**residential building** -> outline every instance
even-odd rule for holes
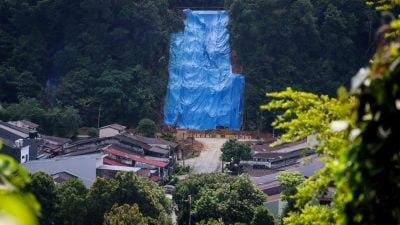
[[[23,128],[15,126],[6,122],[0,121],[0,139],[3,143],[3,148],[2,153],[6,154],[11,156],[19,162],[24,163],[28,161],[33,160],[37,158],[38,150],[38,142],[36,134],[32,136],[33,132],[28,129]]]
[[[100,128],[99,129],[99,138],[108,137],[116,136],[117,135],[121,134],[125,131],[126,127],[122,125],[118,124],[109,124],[111,125],[104,126]]]
[[[29,131],[36,131],[39,126],[39,125],[27,120],[20,120],[16,121],[8,121],[8,123],[17,127],[27,129]]]

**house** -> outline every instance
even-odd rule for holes
[[[0,139],[3,143],[3,150],[0,152],[11,156],[19,162],[24,163],[28,161],[33,160],[37,158],[38,150],[38,146],[39,142],[36,135],[32,135],[32,132],[27,129],[15,126],[6,122],[0,121]]]
[[[74,175],[64,171],[63,171],[61,172],[60,172],[50,175],[53,179],[55,183],[62,184],[74,179],[78,179],[78,177]]]
[[[2,139],[3,145],[2,149],[0,153],[2,153],[10,156],[16,160],[18,162],[22,164],[28,162],[30,159],[30,152],[29,154],[30,145],[22,139],[19,139],[14,142],[11,141],[6,139]]]
[[[104,126],[100,128],[99,129],[99,138],[108,137],[116,136],[117,135],[121,134],[125,131],[126,127],[119,124],[109,124],[111,125]]]
[[[28,130],[31,131],[36,131],[39,126],[39,125],[27,120],[19,120],[17,121],[8,121],[8,123],[17,127],[23,128]]]
[[[92,154],[90,155],[77,156],[65,157],[55,157],[50,159],[36,160],[32,161],[22,164],[30,173],[43,172],[47,174],[52,175],[63,172],[68,173],[76,177],[82,181],[86,185],[84,186],[90,187],[96,178],[96,168],[104,164],[102,162],[103,158],[103,154]]]
[[[72,141],[71,139],[53,136],[44,135],[40,135],[40,140],[42,140],[41,145],[41,153],[43,153],[37,157],[40,158],[44,158],[49,157],[49,153],[58,154],[59,154],[64,151],[65,147],[66,149]]]
[[[252,159],[246,161],[242,160],[240,164],[246,165],[250,165],[254,167],[274,169],[295,164],[301,158],[309,155],[314,153],[314,149],[316,144],[315,136],[310,136],[305,139],[292,143],[285,143],[277,146],[271,147],[270,144],[276,140],[272,140],[268,143],[256,145],[251,145],[252,153]]]
[[[280,200],[280,195],[282,188],[280,183],[277,178],[281,171],[297,171],[305,177],[311,176],[325,166],[324,162],[319,159],[315,154],[311,156],[307,157],[300,163],[281,168],[270,174],[263,176],[250,178],[253,184],[257,185],[259,189],[268,195],[267,201],[265,205],[269,210],[276,218],[280,216],[287,202]],[[323,201],[333,200],[330,197],[328,193],[326,196],[318,197]]]
[[[143,169],[154,170],[152,176],[157,177],[157,180],[162,179],[166,179],[171,171],[169,168],[170,164],[169,159],[158,158],[145,156],[136,154],[126,149],[119,147],[116,145],[110,145],[103,149],[106,156],[103,161],[105,165],[122,166],[128,166],[141,168]]]
[[[102,153],[93,154],[74,156],[59,156],[49,159],[30,161],[24,164],[22,164],[30,173],[43,172],[53,177],[53,180],[57,183],[62,183],[72,179],[79,179],[84,183],[86,187],[90,187],[98,176],[102,177],[107,178],[113,177],[116,173],[121,172],[133,172],[137,173],[140,169],[140,168],[125,166],[112,166],[103,164],[103,159],[107,156]]]
[[[173,171],[176,163],[174,152],[178,148],[178,144],[158,138],[148,138],[125,133],[109,137],[87,139],[69,143],[62,153],[64,157],[71,157],[102,153],[106,154],[102,162],[105,165],[117,168],[118,166],[123,167],[139,168],[138,174],[143,174],[155,181],[166,179]],[[113,175],[113,171],[109,173],[104,171],[100,172],[105,176],[109,176]]]

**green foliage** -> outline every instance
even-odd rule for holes
[[[122,205],[127,204],[131,205],[136,203],[139,207],[140,211],[147,220],[150,225],[160,225],[164,224],[168,225],[172,222],[169,217],[169,213],[171,208],[171,203],[165,196],[165,191],[155,183],[147,179],[137,176],[132,173],[126,173],[122,174],[118,174],[115,178],[107,180],[102,178],[98,178],[90,189],[87,197],[88,203],[91,207],[89,209],[89,215],[91,215],[91,224],[103,224],[103,215],[112,208],[114,204]]]
[[[139,208],[137,204],[134,204],[131,206],[127,204],[120,205],[122,206],[114,205],[111,209],[111,210],[104,215],[104,220],[103,225],[133,225],[131,224],[138,225],[148,225],[147,219],[140,213]]]
[[[263,110],[281,110],[281,114],[276,119],[273,123],[275,127],[283,130],[284,134],[278,139],[277,143],[296,141],[311,135],[316,137],[317,150],[322,154],[321,159],[325,161],[325,167],[304,181],[303,185],[297,186],[297,190],[292,188],[303,180],[297,175],[285,174],[279,178],[289,186],[284,187],[284,197],[289,204],[284,216],[288,213],[288,217],[283,218],[284,224],[300,224],[296,221],[303,221],[308,218],[312,223],[321,224],[336,224],[337,207],[328,207],[319,205],[319,196],[327,191],[331,187],[335,187],[334,174],[337,169],[338,160],[342,151],[349,145],[347,126],[352,126],[351,119],[352,108],[356,105],[356,101],[354,97],[348,97],[344,88],[338,88],[338,98],[333,98],[323,95],[318,96],[314,94],[296,91],[289,88],[285,91],[274,93],[270,93],[266,95],[273,98],[267,105],[260,106]],[[332,204],[339,205],[344,202],[338,199],[334,199]],[[319,210],[324,217],[315,215],[307,215],[315,212]]]
[[[52,177],[42,172],[39,172],[32,175],[31,176],[32,183],[27,186],[27,190],[34,194],[37,199],[41,204],[42,207],[41,212],[39,217],[39,221],[41,225],[53,225],[56,220],[55,211],[55,207],[58,200],[57,189]]]
[[[175,137],[172,133],[163,133],[161,138],[165,140],[173,142],[177,142],[177,141]]]
[[[37,196],[40,203],[44,205],[40,220],[40,224],[91,224],[95,225],[108,224],[125,224],[137,224],[126,222],[132,219],[136,219],[144,224],[155,225],[170,225],[172,222],[169,215],[171,208],[171,204],[170,200],[166,198],[164,189],[160,187],[155,183],[145,178],[139,177],[131,173],[118,174],[115,178],[109,179],[97,178],[90,189],[86,189],[82,182],[76,179],[68,181],[67,183],[55,185],[51,177],[42,173],[37,173],[32,176],[33,183],[28,186],[28,190],[32,191]],[[16,184],[21,181],[15,180]]]
[[[226,141],[222,147],[221,149],[222,155],[221,154],[221,159],[226,162],[232,162],[237,164],[241,161],[239,160],[244,160],[251,159],[251,150],[249,146],[245,144],[240,143],[236,140],[235,139],[231,139],[227,141]]]
[[[102,106],[102,124],[111,123],[120,123],[133,126],[142,118],[146,116],[155,119],[160,119],[163,100],[166,92],[169,42],[171,32],[176,31],[182,27],[182,16],[169,8],[168,0],[131,1],[127,0],[118,1],[106,0],[98,2],[91,0],[83,0],[72,4],[66,0],[32,1],[28,0],[0,2],[0,85],[3,91],[0,95],[0,102],[15,103],[21,98],[38,98],[42,108],[71,106],[78,109],[84,126],[96,126],[98,107]],[[117,98],[105,97],[108,92],[121,94]]]
[[[254,217],[251,223],[251,225],[274,225],[274,219],[272,215],[269,212],[266,207],[262,206],[260,206],[255,209]]]
[[[286,212],[295,210],[295,200],[291,197],[294,196],[297,192],[297,187],[303,183],[305,179],[303,175],[296,171],[297,172],[284,172],[280,173],[277,177],[277,180],[281,183],[282,189],[281,195],[281,199],[287,202],[287,205],[285,209]]]
[[[398,224],[400,220],[398,197],[399,185],[398,178],[400,161],[398,155],[399,148],[397,138],[400,132],[399,93],[400,72],[399,67],[400,60],[398,39],[384,39],[384,37],[393,37],[399,33],[399,27],[396,20],[388,26],[384,24],[379,31],[380,44],[374,57],[371,61],[371,68],[362,68],[352,80],[352,92],[353,98],[349,98],[349,103],[339,96],[336,107],[331,108],[325,103],[317,109],[321,114],[329,114],[334,116],[314,116],[321,124],[304,129],[312,122],[302,119],[300,123],[297,119],[307,114],[311,107],[298,108],[297,104],[289,104],[284,100],[281,107],[275,104],[272,108],[281,108],[285,111],[276,124],[290,131],[283,139],[293,139],[313,131],[318,134],[320,147],[323,151],[326,167],[305,181],[293,198],[296,200],[295,211],[290,212],[288,217],[283,219],[285,224],[305,224],[309,223],[326,224],[378,224],[383,222],[387,224]],[[336,192],[330,206],[322,206],[318,204],[318,196],[329,188],[334,188]],[[396,1],[376,1],[375,5],[379,9],[384,9],[399,5]],[[305,105],[303,101],[300,105]]]
[[[316,93],[325,93],[333,96],[338,86],[349,84],[349,80],[359,67],[366,63],[372,52],[368,51],[372,44],[373,28],[377,26],[378,20],[375,13],[366,6],[363,0],[356,0],[350,1],[340,0],[235,0],[230,7],[230,21],[229,26],[232,48],[237,56],[237,62],[243,69],[243,73],[246,77],[244,120],[246,129],[262,129],[264,124],[268,126],[273,119],[273,113],[260,112],[259,105],[264,104],[264,93],[278,91],[290,86],[294,89]]]
[[[400,91],[399,87],[400,81],[400,45],[398,37],[400,29],[397,8],[400,4],[398,1],[375,1],[379,9],[385,9],[396,7],[394,11],[396,20],[392,21],[389,27],[381,26],[387,28],[386,33],[389,38],[385,39],[382,33],[379,47],[371,62],[370,69],[363,69],[352,79],[353,87],[352,91],[359,101],[353,112],[355,126],[348,129],[352,143],[344,149],[338,161],[337,181],[342,200],[345,204],[339,206],[341,222],[349,224],[376,224],[384,222],[386,224],[400,224],[400,198],[398,194],[400,190],[400,163],[399,152],[400,146],[398,140],[400,133]]]
[[[188,165],[184,166],[182,165],[178,165],[175,170],[175,174],[178,175],[182,175],[189,174],[192,170],[193,168]]]
[[[0,209],[2,215],[0,217],[0,223],[5,224],[38,225],[37,217],[36,217],[40,210],[40,206],[33,194],[26,190],[26,185],[32,182],[26,170],[15,161],[15,160],[8,156],[0,155]]]
[[[156,127],[155,122],[147,118],[145,118],[140,120],[136,129],[136,130],[138,133],[147,137],[154,137],[156,131]]]
[[[251,182],[247,176],[232,177],[225,174],[205,174],[201,175],[190,175],[187,179],[179,181],[174,191],[174,197],[179,209],[178,220],[180,224],[187,224],[189,217],[189,212],[191,212],[191,219],[193,224],[202,220],[206,222],[210,220],[221,220],[226,224],[233,224],[237,222],[241,222],[246,224],[250,224],[253,218],[255,211],[255,207],[261,206],[264,201],[266,196],[254,185]]]
[[[323,206],[318,206],[306,205],[302,211],[303,212],[299,213],[291,212],[289,217],[285,217],[283,220],[285,225],[286,224],[294,225],[315,224],[337,224],[338,218],[337,214],[333,212],[330,208],[331,207]]]
[[[55,220],[57,224],[69,225],[80,224],[85,224],[88,219],[87,212],[89,205],[87,204],[86,197],[87,190],[83,183],[79,180],[73,179],[57,187],[58,196],[59,200],[57,202],[54,212],[57,216]]]
[[[98,137],[98,129],[93,127],[91,127],[90,129],[89,127],[88,134],[91,138],[92,137]]]
[[[218,221],[219,220],[210,219],[212,220],[205,221],[203,220],[195,224],[198,225],[224,225],[223,223]]]
[[[40,125],[41,131],[46,134],[61,136],[66,137],[71,137],[75,136],[79,127],[81,120],[77,110],[69,106],[61,108],[60,107],[56,107],[48,109],[47,110],[41,106],[37,99],[31,98],[26,99],[22,98],[19,103],[12,104],[7,107],[1,109],[1,120],[19,120],[26,119],[36,123]]]

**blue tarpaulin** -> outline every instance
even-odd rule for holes
[[[203,130],[216,128],[217,126],[226,127],[232,129],[239,129],[241,125],[243,102],[244,77],[239,74],[233,74],[230,59],[229,35],[227,30],[228,16],[225,11],[192,11],[188,9],[184,10],[186,15],[184,32],[173,33],[172,37],[170,52],[169,77],[168,91],[164,111],[164,120],[166,124],[185,128]]]

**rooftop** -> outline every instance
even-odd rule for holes
[[[99,128],[100,129],[110,128],[120,131],[122,131],[126,129],[126,127],[122,125],[118,124],[109,124],[111,125],[107,125]]]
[[[168,166],[169,163],[155,160],[145,158],[141,156],[133,154],[127,151],[119,150],[112,147],[114,146],[109,146],[104,149],[105,152],[118,156],[130,159],[134,161],[146,164],[153,166],[160,167],[164,168],[164,167]]]
[[[136,140],[149,145],[168,145],[172,147],[173,148],[177,147],[178,145],[177,143],[165,140],[161,138],[150,138],[136,135],[128,134],[123,134],[122,136],[128,137],[128,138]]]
[[[30,121],[26,120],[20,120],[18,121],[9,121],[8,123],[12,124],[21,123],[25,126],[29,128],[30,128],[34,129],[39,127],[39,125]]]
[[[78,177],[70,173],[63,171],[61,172],[59,172],[51,175],[51,176],[56,183],[60,183],[60,184],[70,181],[68,180],[77,179]]]
[[[301,146],[306,143],[307,143],[307,140],[305,139],[292,143],[287,143],[272,147],[270,147],[270,144],[273,142],[260,145],[254,145],[252,146],[252,150],[253,150],[260,153],[263,152],[270,152],[275,151],[282,150],[286,148],[291,148],[297,146]],[[274,141],[276,141],[275,139]]]

